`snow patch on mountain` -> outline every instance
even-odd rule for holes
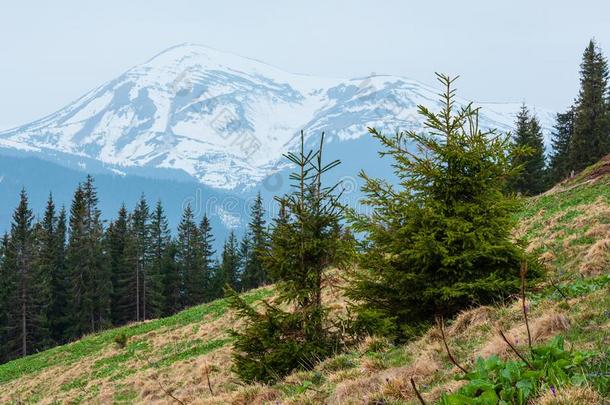
[[[126,173],[129,168],[171,169],[184,172],[203,184],[216,188],[234,190],[254,187],[269,175],[282,169],[281,155],[298,144],[298,134],[302,128],[309,136],[325,131],[331,141],[350,142],[367,135],[367,127],[376,127],[386,130],[421,129],[421,119],[417,115],[417,104],[440,108],[437,101],[439,89],[403,77],[374,75],[367,77],[344,80],[288,73],[264,63],[193,44],[184,44],[170,48],[88,93],[63,109],[32,123],[0,133],[0,147],[49,154],[58,152],[97,160],[115,171]],[[507,130],[512,127],[519,104],[482,104],[481,125]],[[551,111],[536,109],[547,134],[553,119]],[[467,100],[457,100],[464,105]]]

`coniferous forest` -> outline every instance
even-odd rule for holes
[[[189,307],[226,296],[246,326],[234,331],[234,371],[244,382],[272,382],[298,368],[309,368],[366,335],[383,335],[398,343],[413,339],[440,318],[450,318],[474,304],[485,305],[503,300],[523,289],[524,268],[528,269],[528,281],[534,281],[543,273],[539,262],[510,236],[521,195],[537,195],[610,153],[610,97],[607,60],[592,39],[584,51],[580,68],[580,91],[567,111],[558,113],[552,139],[553,150],[546,154],[540,121],[525,104],[517,114],[513,134],[502,134],[478,126],[478,108],[455,105],[455,78],[437,75],[444,89],[439,112],[419,106],[424,132],[399,132],[389,135],[370,127],[370,135],[378,140],[381,158],[392,160],[397,181],[395,185],[362,172],[364,203],[375,213],[367,216],[341,204],[342,184],[327,184],[325,178],[341,161],[325,156],[323,133],[316,148],[307,151],[302,133],[300,150],[284,155],[295,168],[290,193],[275,198],[280,212],[269,224],[260,193],[254,203],[241,241],[232,231],[220,252],[214,251],[214,231],[207,216],[196,218],[192,206],[185,206],[177,229],[170,229],[162,202],[148,202],[144,194],[134,208],[122,206],[109,223],[102,222],[94,177],[89,176],[75,189],[70,207],[57,207],[50,193],[44,213],[34,213],[29,206],[27,190],[22,191],[9,228],[0,245],[0,363],[35,353],[111,327],[167,316]],[[332,318],[322,298],[327,268],[336,268],[347,276],[346,294],[354,303],[350,320]],[[238,293],[274,282],[278,297],[261,312]],[[424,154],[410,153],[409,144]],[[351,271],[354,266],[367,271]]]
[[[101,221],[94,179],[89,175],[76,189],[69,209],[56,207],[51,194],[41,220],[35,221],[35,215],[29,207],[27,192],[23,190],[13,216],[10,231],[3,236],[1,245],[0,334],[2,343],[0,357],[3,362],[43,350],[113,326],[170,315],[188,307],[210,301],[222,296],[225,284],[242,291],[260,286],[268,281],[261,262],[262,252],[267,243],[267,230],[262,198],[257,197],[251,211],[251,223],[241,244],[232,233],[225,244],[219,264],[213,249],[214,236],[207,215],[196,223],[191,206],[185,206],[181,221],[175,233],[169,228],[161,201],[150,207],[144,196],[130,212],[124,205],[106,227]]]

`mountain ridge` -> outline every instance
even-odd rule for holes
[[[88,92],[62,109],[25,125],[0,132],[0,147],[34,153],[48,159],[61,152],[72,157],[64,160],[93,159],[102,163],[110,170],[118,170],[127,174],[140,168],[150,168],[152,178],[156,169],[175,171],[209,187],[239,192],[256,188],[267,178],[285,168],[280,155],[293,148],[301,128],[311,137],[325,131],[329,140],[346,143],[367,136],[366,127],[373,126],[388,130],[421,128],[421,122],[415,113],[417,104],[436,104],[436,88],[399,76],[373,74],[355,79],[326,78],[298,73],[289,73],[269,64],[200,45],[186,43],[171,47]],[[478,103],[483,107],[481,123],[486,126],[508,131],[511,127],[518,104],[496,104]],[[552,113],[546,110],[538,111],[547,134],[552,121]],[[468,101],[459,99],[461,105]]]

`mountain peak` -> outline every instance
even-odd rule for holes
[[[188,71],[225,70],[244,75],[268,77],[285,82],[294,81],[297,76],[306,78],[311,76],[288,73],[276,67],[259,60],[223,51],[204,45],[193,43],[182,43],[166,49],[151,58],[142,65],[138,65],[134,69],[138,68],[164,70],[174,75],[177,71],[183,72]]]
[[[85,158],[99,162],[110,169],[128,173],[132,170],[146,170],[154,175],[155,170],[174,170],[209,186],[226,189],[238,189],[254,187],[271,174],[281,169],[281,155],[293,146],[298,133],[303,129],[308,135],[326,132],[329,139],[347,143],[367,135],[367,126],[390,130],[420,128],[416,105],[436,103],[438,90],[410,79],[375,74],[351,80],[331,79],[289,73],[259,61],[224,52],[200,44],[184,43],[166,49],[144,63],[129,70],[124,74],[106,83],[53,114],[21,127],[0,133],[0,147],[38,153],[48,156],[72,156],[75,161]],[[519,103],[484,110],[480,121],[485,125],[506,129],[511,128]],[[543,127],[548,122],[541,116]]]

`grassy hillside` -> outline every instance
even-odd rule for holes
[[[433,403],[444,392],[455,390],[463,383],[455,379],[460,371],[448,361],[438,329],[432,329],[420,339],[404,346],[395,346],[380,339],[368,339],[349,352],[324,361],[314,371],[294,373],[276,386],[243,386],[229,371],[231,340],[226,328],[234,326],[234,317],[228,312],[226,300],[217,301],[190,309],[171,317],[132,325],[85,337],[77,342],[11,362],[0,366],[0,403],[118,403],[222,403],[253,404],[271,402],[291,403],[418,404],[409,380],[413,376],[426,402]],[[602,353],[593,360],[598,361],[601,373],[610,373],[610,342],[610,158],[540,196],[528,200],[519,214],[515,237],[527,243],[528,249],[539,254],[548,269],[547,281],[529,294],[530,325],[534,342],[545,342],[558,335],[564,336],[569,347]],[[500,327],[518,348],[524,346],[526,335],[519,301],[505,305],[474,308],[464,312],[446,326],[447,339],[458,361],[469,368],[477,358],[497,354],[501,359],[513,356],[496,331]],[[576,389],[561,387],[540,397],[538,403],[592,404],[604,402],[601,395],[588,386]],[[336,311],[344,308],[339,289],[328,286],[326,297]],[[269,287],[250,292],[246,296],[251,303],[271,296],[274,291]],[[125,347],[120,347],[115,340],[124,335],[127,339]]]

